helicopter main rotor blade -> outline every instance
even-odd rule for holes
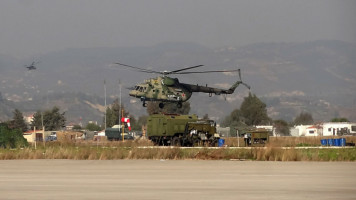
[[[191,69],[201,67],[205,65],[198,65],[196,66],[188,67],[177,70],[172,71],[165,73],[168,74],[180,74],[176,72],[178,72]]]
[[[220,73],[229,72],[233,72],[240,71],[240,69],[236,69],[238,70],[221,70],[207,71],[193,72],[188,72],[174,73],[177,74],[189,74],[204,73]]]
[[[162,73],[157,71],[146,69],[145,69],[133,66],[120,63],[115,63],[115,64],[123,66],[129,68],[137,70],[141,72],[152,73],[156,73],[160,74]]]
[[[176,74],[178,72],[191,69],[203,66],[204,65],[200,65],[189,67],[187,67],[182,69],[171,71],[158,71],[146,69],[141,68],[133,66],[120,63],[114,63],[118,65],[119,65],[136,70],[136,71],[148,73],[153,73],[165,75],[172,74]]]

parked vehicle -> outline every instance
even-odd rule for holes
[[[53,135],[49,135],[49,137],[48,135],[45,141],[57,141],[57,137]]]
[[[120,128],[107,128],[105,131],[105,135],[109,141],[110,140],[113,141],[113,140],[117,141],[121,141],[122,139],[122,132]],[[124,133],[124,140],[133,140],[134,138],[133,136],[127,133]]]
[[[147,134],[148,138],[158,145],[187,146],[196,146],[203,145],[216,146],[219,136],[216,132],[216,125],[214,121],[210,120],[201,120],[195,115],[187,115],[165,114],[155,114],[150,116],[147,121]]]
[[[243,135],[246,147],[247,146],[265,146],[265,145],[269,140],[270,131],[266,130],[268,129],[260,128],[246,128],[248,129],[243,129],[238,131],[242,133],[240,134]]]
[[[45,141],[57,141],[57,133],[53,131],[53,133],[52,131],[50,135],[46,137]]]

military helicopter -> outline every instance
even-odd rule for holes
[[[212,94],[219,95],[224,94],[222,95],[232,94],[239,85],[241,84],[245,86],[250,90],[250,86],[243,82],[242,83],[240,69],[232,70],[199,71],[187,72],[184,71],[204,66],[203,65],[199,65],[180,69],[172,71],[158,71],[136,67],[120,63],[115,63],[115,64],[137,71],[147,73],[160,74],[160,76],[146,80],[144,83],[137,84],[129,93],[130,96],[138,98],[143,102],[143,107],[146,107],[147,105],[146,101],[160,101],[159,106],[161,109],[164,107],[164,103],[167,102],[176,103],[178,108],[182,108],[182,102],[189,100],[193,92],[197,92],[208,93],[211,98]],[[168,75],[179,74],[186,74],[209,73],[222,73],[225,72],[238,72],[239,80],[234,83],[229,89],[224,89],[196,85],[184,83],[180,83],[178,79],[174,78],[168,77]]]
[[[29,71],[32,70],[36,70],[37,69],[35,65],[39,63],[39,61],[34,61],[30,64],[32,65],[25,65],[24,67],[28,69]]]

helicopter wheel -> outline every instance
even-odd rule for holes
[[[147,107],[147,103],[145,102],[143,102],[143,107]]]
[[[160,102],[162,103],[159,103],[159,108],[162,109],[164,108],[164,103]]]
[[[177,107],[180,108],[182,108],[182,102],[178,102],[180,103],[177,103]]]

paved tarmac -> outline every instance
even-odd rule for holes
[[[249,161],[207,161],[185,160],[181,161],[169,160],[117,160],[103,161],[51,160],[6,160],[0,162],[0,200],[46,199],[57,200],[79,199],[92,200],[103,200],[116,199],[139,200],[166,199],[175,200],[196,199],[213,200],[222,199],[300,199],[356,199],[356,162],[271,162]]]

